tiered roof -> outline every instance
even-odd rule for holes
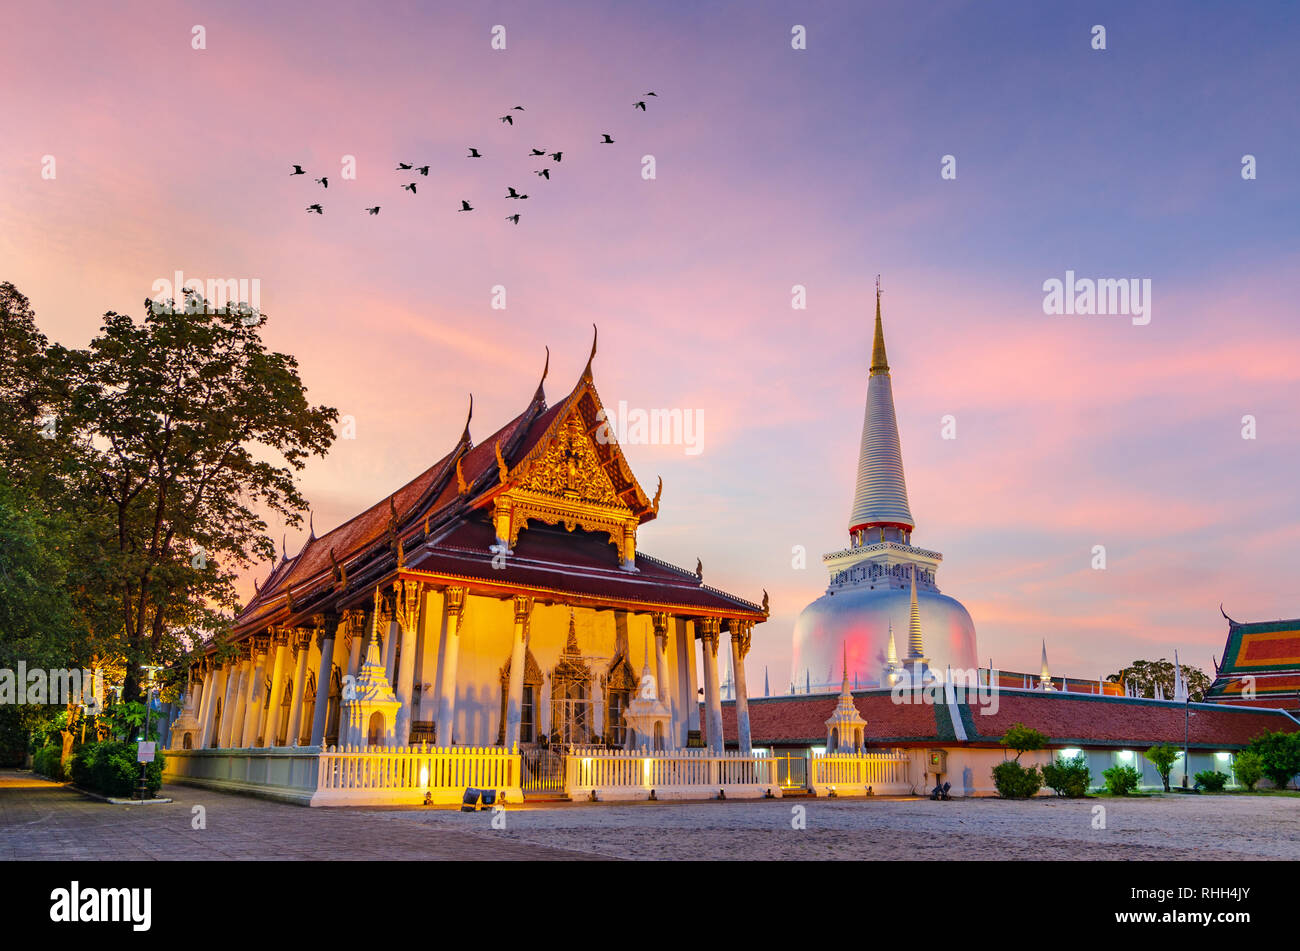
[[[307,625],[312,617],[366,604],[375,586],[403,577],[465,584],[477,589],[528,592],[569,603],[661,610],[734,619],[766,620],[766,610],[759,605],[703,584],[701,576],[637,552],[632,572],[622,565],[607,536],[574,525],[571,529],[532,523],[520,534],[504,571],[492,567],[496,534],[491,515],[499,495],[517,489],[564,430],[578,435],[608,496],[608,509],[622,513],[635,525],[657,517],[658,494],[651,500],[636,480],[612,434],[592,439],[604,417],[589,362],[571,393],[554,406],[548,406],[541,382],[525,410],[477,445],[470,436],[473,402],[464,432],[452,450],[387,497],[321,537],[311,536],[297,556],[283,557],[235,621],[232,635],[237,641],[276,625]]]
[[[1300,619],[1247,623],[1237,622],[1228,617],[1229,629],[1222,662],[1217,668],[1216,677],[1207,694],[1207,699],[1217,703],[1247,706],[1300,709]]]

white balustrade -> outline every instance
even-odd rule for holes
[[[905,752],[829,753],[812,756],[810,786],[817,795],[827,795],[833,789],[837,795],[864,795],[869,787],[874,794],[905,794],[911,791],[908,768],[910,759]]]
[[[566,789],[571,798],[622,799],[648,799],[653,791],[655,799],[716,798],[723,794],[729,798],[756,798],[769,794],[780,797],[775,757],[739,752],[720,753],[704,749],[688,749],[672,751],[620,750],[574,748],[567,752]]]

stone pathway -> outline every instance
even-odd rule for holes
[[[0,771],[0,861],[19,859],[443,859],[480,860],[614,858],[627,859],[843,860],[926,859],[1300,860],[1300,798],[1272,796],[1162,796],[1135,799],[1037,800],[1018,802],[984,799],[931,802],[923,799],[825,800],[607,804],[550,803],[508,807],[504,829],[493,829],[493,813],[466,814],[447,808],[313,809],[182,786],[165,786],[171,805],[111,806],[20,771]],[[207,828],[192,828],[193,807],[203,806]],[[1105,828],[1098,828],[1097,806],[1104,809]]]

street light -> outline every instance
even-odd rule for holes
[[[140,748],[139,744],[147,741],[150,725],[151,702],[153,689],[151,685],[155,671],[161,670],[162,666],[146,665],[141,665],[141,669],[146,671],[145,700],[146,716],[143,733],[138,741],[138,756]],[[140,800],[144,801],[147,790],[147,771],[148,763],[142,759],[140,763],[141,771],[139,785]]]

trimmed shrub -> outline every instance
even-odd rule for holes
[[[1000,797],[1009,799],[1028,798],[1036,794],[1043,785],[1043,775],[1037,766],[1024,767],[1014,760],[1007,760],[994,767],[992,773],[995,785]]]
[[[1300,733],[1266,732],[1252,739],[1249,749],[1259,756],[1264,775],[1280,790],[1288,787],[1293,777],[1300,773]]]
[[[1223,790],[1230,777],[1216,770],[1206,770],[1194,774],[1194,783],[1196,788],[1212,792],[1219,792]]]
[[[1091,783],[1091,776],[1086,754],[1081,752],[1072,758],[1068,759],[1058,756],[1055,761],[1042,767],[1043,783],[1055,791],[1058,796],[1075,798],[1084,797]]]
[[[1169,778],[1172,767],[1177,761],[1180,755],[1179,749],[1171,744],[1158,744],[1148,749],[1143,755],[1148,761],[1152,763],[1161,779],[1164,792],[1171,792]]]
[[[1103,771],[1107,791],[1113,795],[1126,795],[1137,789],[1142,775],[1134,767],[1126,765],[1117,765]]]
[[[62,750],[61,745],[49,744],[37,750],[33,755],[32,771],[53,780],[62,782],[65,778],[62,763]]]
[[[1253,792],[1257,783],[1263,778],[1264,772],[1262,760],[1258,754],[1248,749],[1239,752],[1234,759],[1233,768],[1238,782],[1249,791]]]
[[[135,794],[140,775],[140,765],[136,760],[136,745],[132,743],[106,741],[82,746],[74,756],[70,768],[72,779],[76,784],[113,798],[128,798]],[[163,755],[159,750],[153,763],[148,764],[146,774],[146,786],[150,796],[155,796],[162,783]]]

